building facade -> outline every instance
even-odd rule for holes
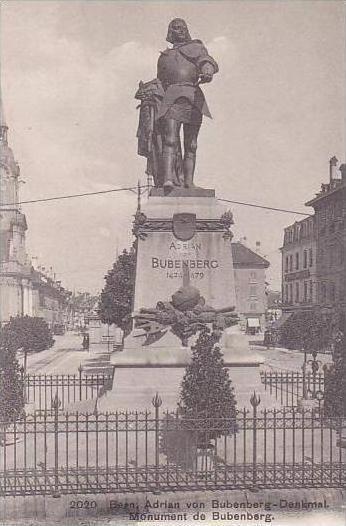
[[[300,309],[309,308],[317,302],[317,286],[316,271],[317,251],[316,236],[315,217],[311,216],[295,223],[285,228],[283,246],[281,247],[282,259],[282,292],[283,304],[286,311]]]
[[[287,312],[318,307],[333,308],[340,305],[345,311],[346,277],[345,250],[346,238],[346,165],[341,165],[338,173],[337,166],[338,160],[334,157],[329,160],[329,183],[321,185],[321,191],[312,199],[305,204],[314,208],[314,215],[308,217],[285,228],[283,245],[281,249],[282,257],[282,287],[283,309]]]
[[[338,306],[345,310],[346,280],[346,260],[345,256],[346,248],[346,165],[342,164],[337,170],[338,161],[334,156],[329,163],[329,184],[322,183],[320,192],[312,199],[305,204],[314,208],[317,237],[317,263],[316,267],[317,289],[317,304],[324,308],[334,308]]]
[[[0,104],[0,299],[0,323],[8,321],[12,315],[33,315],[33,302],[30,263],[26,254],[25,241],[25,233],[27,229],[26,219],[18,204],[18,193],[20,173],[20,169],[8,144],[8,128],[5,121],[3,109]]]
[[[42,317],[53,330],[58,325],[67,325],[69,299],[72,293],[64,289],[59,282],[54,279],[45,272],[33,268],[31,261],[26,252],[25,236],[27,229],[26,218],[19,205],[20,168],[14,157],[13,152],[8,143],[8,127],[5,120],[0,96],[0,326],[8,322],[11,317],[28,315]]]
[[[68,308],[69,300],[71,293],[62,287],[60,282],[55,280],[44,272],[43,271],[32,268],[31,274],[33,301],[33,316],[41,317],[46,321],[48,325],[54,332],[58,330],[63,331],[66,329],[67,324]]]
[[[243,329],[252,328],[265,329],[265,316],[267,307],[266,284],[266,270],[269,266],[269,262],[263,257],[250,249],[240,242],[234,242],[232,245],[232,252],[235,280],[236,304],[236,311],[240,318],[240,324]]]

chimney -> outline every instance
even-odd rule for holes
[[[329,161],[329,170],[330,184],[333,180],[337,179],[336,172],[336,168],[338,161],[338,160],[334,155]]]
[[[258,253],[260,251],[261,243],[260,241],[256,241],[255,246],[256,244],[256,252]]]
[[[341,173],[343,183],[344,182],[346,182],[346,164],[341,164],[343,165],[340,165],[339,170]]]

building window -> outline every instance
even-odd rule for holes
[[[324,209],[322,209],[320,213],[319,222],[319,227],[320,233],[322,236],[325,232],[326,222],[326,210]]]
[[[310,302],[313,302],[313,283],[311,279],[309,282],[309,298]]]
[[[286,283],[285,288],[285,302],[288,303],[289,303],[289,297],[288,286]]]
[[[330,301],[334,302],[335,300],[335,285],[332,281],[329,286],[329,297]]]
[[[329,252],[329,266],[332,267],[334,265],[335,261],[335,248],[334,246],[330,246],[329,249],[328,254]]]
[[[295,269],[298,270],[299,268],[299,255],[298,251],[295,255]]]
[[[289,288],[289,303],[292,303],[293,301],[293,285],[294,284],[290,283]]]
[[[289,271],[292,272],[293,270],[293,255],[290,255],[289,258]]]
[[[250,274],[250,278],[253,280],[257,279],[256,278],[256,272],[252,271]]]
[[[321,302],[324,303],[326,302],[326,285],[327,284],[323,283],[321,285]]]
[[[257,304],[255,303],[250,303],[250,311],[257,311]]]
[[[311,247],[309,250],[309,267],[312,267],[313,265],[313,251]]]
[[[305,280],[304,285],[304,302],[307,302],[308,298],[308,284]]]
[[[257,289],[256,285],[251,285],[250,288],[250,296],[253,297],[257,295]]]
[[[289,260],[288,256],[286,256],[285,261],[285,272],[288,272],[289,268]]]
[[[306,269],[308,264],[307,259],[308,261],[308,255],[307,250],[304,250],[303,255],[303,268]]]
[[[299,301],[299,282],[296,282],[295,287],[295,302],[298,303]]]

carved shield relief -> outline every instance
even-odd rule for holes
[[[196,215],[191,213],[179,213],[173,215],[173,232],[176,238],[182,241],[187,241],[193,238],[196,230]]]

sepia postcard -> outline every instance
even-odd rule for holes
[[[2,0],[0,4],[0,522],[4,526],[44,525],[185,526],[346,526],[346,234],[345,79],[345,3],[340,0]]]

